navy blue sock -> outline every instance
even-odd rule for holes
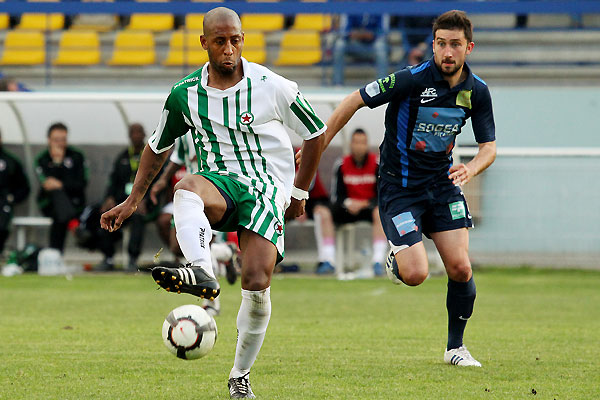
[[[446,303],[448,312],[448,337],[447,350],[461,347],[463,343],[463,336],[467,321],[472,314],[474,303],[476,296],[476,287],[472,276],[468,282],[459,282],[448,279],[448,284],[447,299]]]

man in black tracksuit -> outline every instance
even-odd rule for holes
[[[40,183],[40,191],[38,195],[38,205],[44,215],[53,219],[50,231],[49,247],[63,251],[67,228],[70,221],[77,218],[85,206],[85,190],[88,180],[88,172],[84,156],[82,152],[67,144],[67,138],[68,128],[62,123],[58,122],[51,125],[48,130],[48,148],[39,153],[35,161],[35,170]]]
[[[11,217],[12,217],[13,205],[22,202],[28,195],[30,191],[29,182],[25,174],[21,164],[15,156],[3,149],[2,143],[1,132],[0,133],[0,255],[3,251],[5,242],[8,237]]]
[[[105,212],[125,200],[131,191],[145,144],[145,132],[143,126],[137,122],[129,126],[130,146],[118,155],[114,163],[104,201],[101,207],[101,212]],[[144,230],[148,212],[147,201],[142,201],[135,213],[126,221],[130,226],[130,237],[128,245],[129,261],[126,269],[132,271],[138,270],[136,262],[141,252],[144,236]],[[104,255],[104,260],[100,265],[96,266],[96,270],[112,270],[114,266],[115,243],[120,237],[120,232],[111,233],[105,230],[101,230],[99,247]]]

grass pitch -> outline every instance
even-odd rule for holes
[[[253,390],[262,399],[600,399],[600,272],[511,269],[478,270],[475,275],[478,291],[475,312],[468,325],[464,340],[474,356],[483,363],[483,368],[457,368],[442,363],[446,340],[445,277],[433,277],[417,288],[397,287],[385,279],[344,282],[307,276],[275,276],[272,285],[273,313],[263,348],[251,374]],[[161,327],[164,318],[171,309],[183,304],[199,304],[195,297],[158,291],[149,275],[84,275],[68,280],[63,277],[43,277],[29,275],[0,279],[0,399],[227,399],[227,379],[233,360],[236,337],[235,321],[240,300],[239,285],[222,287],[222,314],[217,319],[219,337],[213,352],[201,360],[185,361],[173,357],[162,344]]]

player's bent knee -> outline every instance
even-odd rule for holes
[[[460,282],[467,282],[472,275],[472,271],[471,267],[469,263],[462,263],[446,267],[447,272],[449,278],[455,281]]]
[[[245,271],[242,275],[241,284],[244,289],[253,291],[257,291],[265,289],[270,286],[270,276],[266,272],[262,271],[257,271],[249,272]]]
[[[189,176],[186,176],[181,180],[174,186],[174,191],[181,190],[185,190],[193,192],[196,192],[197,186],[193,179],[191,179],[192,175],[187,175]]]
[[[403,271],[401,274],[402,280],[406,285],[411,286],[417,286],[424,282],[427,277],[427,271],[414,270],[412,271],[406,271],[408,272]]]

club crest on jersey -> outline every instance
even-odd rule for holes
[[[254,120],[254,117],[252,113],[248,111],[244,112],[242,112],[239,117],[240,119],[241,124],[246,125],[246,126],[251,124]]]
[[[283,234],[284,229],[282,224],[277,220],[274,223],[274,228],[276,233],[280,236]]]
[[[437,93],[435,88],[427,88],[421,93],[420,97],[427,98],[433,98],[437,97]]]

